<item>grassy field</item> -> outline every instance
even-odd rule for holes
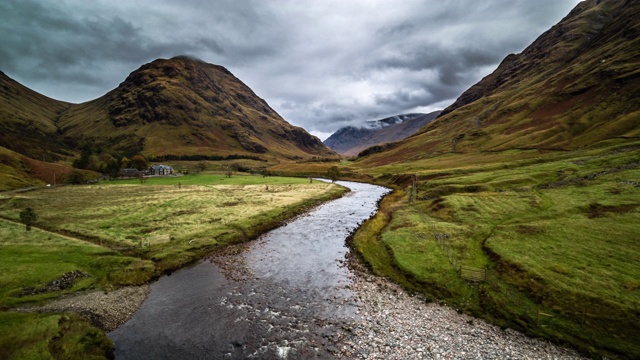
[[[586,353],[640,358],[640,322],[640,154],[640,146],[633,144],[557,154],[515,150],[501,153],[460,155],[446,154],[429,160],[374,169],[380,182],[394,185],[399,189],[393,197],[383,201],[381,212],[361,228],[354,238],[354,245],[377,273],[392,277],[412,290],[424,292],[433,299],[445,302],[463,311],[487,318],[501,325],[575,346]],[[463,279],[459,270],[461,266],[486,269],[486,281],[477,284]],[[402,168],[416,172],[417,180],[414,201],[410,200],[411,178],[398,173]]]
[[[7,196],[0,207],[0,215],[17,221],[19,211],[30,206],[40,215],[38,225],[47,229],[83,239],[131,255],[154,261],[159,274],[183,265],[216,248],[232,242],[244,241],[256,236],[313,203],[335,197],[343,191],[335,185],[299,178],[284,178],[251,176],[194,175],[168,178],[151,178],[141,184],[139,180],[106,182],[99,185],[59,187],[21,194]]]
[[[7,311],[16,306],[41,303],[61,295],[83,290],[100,289],[107,291],[119,286],[145,283],[157,276],[191,262],[224,245],[249,240],[313,205],[340,196],[346,190],[336,185],[299,178],[283,178],[252,176],[231,176],[202,174],[170,178],[152,178],[143,183],[138,180],[106,182],[94,185],[47,188],[25,193],[5,193],[0,195],[0,271],[0,319],[0,359],[62,358],[103,358],[110,350],[111,343],[103,334],[78,316],[70,315],[22,314]],[[79,271],[89,276],[78,277],[68,288],[45,291],[47,285],[73,271]],[[39,216],[34,228],[28,232],[18,221],[20,211],[27,207],[33,208]]]
[[[23,225],[0,219],[0,309],[8,309],[15,306],[42,302],[61,295],[83,290],[99,288],[107,289],[117,285],[149,281],[153,273],[153,265],[150,261],[122,255],[108,249],[83,241],[36,229],[26,233]],[[112,349],[111,343],[101,331],[95,328],[78,316],[71,315],[0,312],[0,359],[53,359],[54,355],[64,358],[66,352],[80,352],[73,355],[77,358],[104,358]],[[25,288],[39,290],[63,275],[73,271],[80,271],[89,276],[80,278],[68,288],[53,292],[25,293]]]

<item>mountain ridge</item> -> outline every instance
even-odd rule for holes
[[[569,150],[593,145],[610,139],[640,136],[638,121],[640,117],[640,20],[640,3],[621,0],[588,0],[581,3],[556,25],[544,33],[521,53],[507,55],[498,68],[467,90],[435,120],[410,137],[402,141],[392,149],[375,154],[364,161],[371,165],[410,161],[445,153],[459,152],[502,151],[513,149],[534,149]]]
[[[330,156],[334,154],[323,146],[319,139],[309,134],[303,129],[289,124],[262,99],[224,67],[181,56],[170,59],[159,59],[144,65],[130,74],[119,86],[102,97],[75,107],[62,121],[66,131],[76,137],[82,134],[101,137],[85,125],[81,133],[72,128],[82,126],[81,121],[87,112],[94,114],[103,133],[106,128],[112,133],[126,133],[146,140],[142,151],[156,155],[186,155],[228,155],[234,153],[263,154],[268,152],[280,157],[291,158],[299,156]],[[164,148],[165,143],[175,144],[171,150]],[[163,134],[158,128],[172,129]]]
[[[425,114],[415,113],[398,115],[378,120],[368,121],[362,127],[348,126],[340,128],[324,141],[323,143],[342,155],[349,156],[353,156],[358,155],[361,151],[373,146],[385,143],[398,141],[410,136],[417,131],[423,126],[437,117],[440,112],[438,111]]]

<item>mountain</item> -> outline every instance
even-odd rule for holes
[[[354,156],[363,150],[372,146],[388,142],[401,140],[413,134],[426,124],[437,117],[440,112],[436,111],[428,114],[405,114],[372,121],[367,121],[363,127],[357,127],[349,126],[341,128],[324,141],[324,144],[342,155],[350,156]]]
[[[289,124],[247,86],[223,67],[187,57],[182,56],[169,59],[160,59],[142,66],[133,72],[115,89],[97,99],[81,104],[72,104],[52,99],[27,88],[0,72],[0,147],[32,159],[48,162],[70,162],[82,149],[107,150],[128,156],[139,153],[147,156],[174,157],[185,155],[219,157],[229,156],[267,159],[279,161],[317,157],[330,157],[338,155],[322,144],[320,140],[299,127]]]
[[[206,63],[192,58],[182,56],[166,60],[160,59],[144,65],[132,73],[117,88],[98,99],[72,107],[65,111],[60,121],[61,133],[81,142],[88,138],[93,143],[105,143],[131,151],[136,150],[148,155],[164,156],[169,155],[234,155],[263,156],[289,159],[316,156],[331,156],[335,154],[323,145],[319,139],[307,133],[304,129],[289,124],[247,86],[223,67]]]
[[[58,136],[57,122],[64,111],[69,108],[71,104],[51,99],[27,88],[10,78],[0,70],[0,146],[32,158],[47,161],[55,161],[71,155],[63,141],[62,137]]]
[[[508,55],[496,70],[466,91],[434,121],[392,149],[373,155],[369,162],[380,164],[422,158],[436,154],[451,152],[503,151],[513,149],[570,150],[592,145],[609,139],[640,138],[640,2],[625,0],[588,0],[580,3],[559,23],[543,34],[521,53]]]
[[[160,59],[144,65],[132,73],[115,89],[100,98],[81,104],[70,104],[48,98],[29,89],[0,72],[0,127],[4,130],[0,136],[0,146],[34,158],[52,153],[49,159],[58,160],[85,146],[107,146],[126,153],[140,152],[146,155],[260,155],[287,158],[336,155],[316,138],[301,128],[291,125],[283,119],[248,87],[223,67],[182,56],[170,59]]]

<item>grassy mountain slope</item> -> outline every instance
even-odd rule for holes
[[[52,184],[61,182],[74,170],[71,166],[60,163],[52,163],[33,159],[0,146],[0,191],[24,188],[34,186],[41,186],[47,183]]]
[[[612,138],[640,138],[640,5],[637,1],[615,0],[601,1],[589,0],[581,3],[563,20],[541,36],[520,54],[507,56],[496,70],[464,93],[436,119],[415,135],[402,142],[392,150],[370,156],[364,163],[369,166],[417,160],[443,153],[457,152],[500,151],[515,149],[536,149],[569,150],[591,145]]]
[[[619,0],[589,0],[579,3],[572,12],[519,55],[509,55],[496,70],[460,96],[441,116],[407,139],[387,146],[375,148],[353,163],[337,165],[344,175],[370,179],[396,188],[395,194],[382,202],[381,211],[355,234],[353,244],[375,272],[389,277],[411,289],[498,324],[572,346],[595,358],[634,359],[640,357],[638,312],[640,301],[640,242],[640,172],[640,2]],[[465,280],[463,266],[485,271],[486,277],[478,283]]]
[[[321,141],[301,128],[289,124],[272,109],[248,87],[224,68],[186,57],[177,57],[172,59],[160,59],[145,65],[133,72],[115,89],[100,98],[81,104],[72,104],[51,99],[27,88],[0,72],[0,146],[11,153],[5,159],[20,158],[20,161],[5,161],[4,165],[13,178],[0,187],[11,188],[8,184],[30,184],[36,182],[52,182],[50,171],[25,171],[19,154],[39,161],[70,164],[82,149],[90,148],[95,152],[105,149],[128,157],[140,153],[149,157],[158,156],[200,155],[217,157],[234,156],[267,160],[271,163],[314,158],[337,157],[335,152],[323,145]]]
[[[61,113],[65,111],[71,104],[52,99],[31,90],[18,83],[0,71],[0,146],[33,158],[48,161],[55,161],[68,154],[66,147],[57,133],[58,129],[57,123]]]
[[[116,145],[124,149],[138,149],[146,155],[219,155],[240,154],[273,156],[279,158],[288,158],[336,155],[303,129],[291,125],[284,120],[249,88],[223,67],[184,57],[177,57],[169,60],[160,59],[145,65],[133,72],[117,88],[100,98],[68,109],[61,118],[60,125],[64,134],[78,140]]]

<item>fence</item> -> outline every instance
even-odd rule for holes
[[[464,279],[468,281],[477,282],[483,282],[487,280],[486,273],[486,268],[478,268],[460,264],[460,262],[457,257],[454,250],[447,244],[446,240],[450,237],[447,233],[437,232],[433,231],[436,240],[440,245],[447,255],[449,262],[460,275]]]

